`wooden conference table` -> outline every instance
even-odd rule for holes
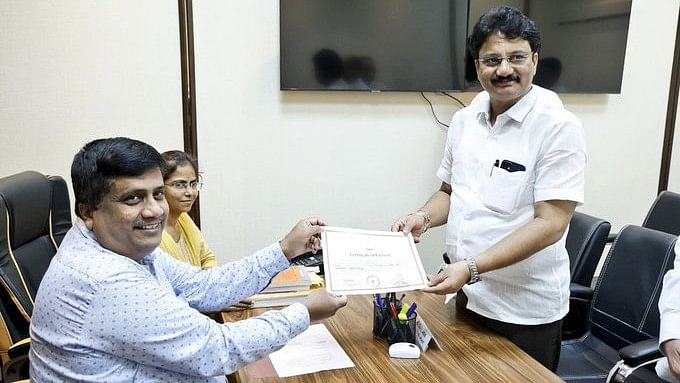
[[[471,318],[463,312],[456,313],[455,300],[444,306],[444,297],[420,292],[408,292],[406,301],[415,301],[418,305],[418,312],[443,348],[439,350],[432,346],[417,360],[391,359],[387,354],[388,345],[386,340],[372,336],[373,309],[371,296],[350,296],[347,306],[337,312],[335,316],[323,322],[354,363],[354,368],[326,371],[280,379],[267,358],[238,371],[238,381],[243,382],[298,382],[302,383],[355,382],[406,382],[410,383],[423,382],[562,382],[560,378],[534,360],[508,340],[472,322]],[[223,313],[224,322],[231,322],[249,318],[263,313],[266,309],[253,309],[243,311]]]

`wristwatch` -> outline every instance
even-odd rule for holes
[[[413,214],[423,217],[424,221],[423,233],[424,233],[429,229],[431,221],[430,216],[430,215],[427,211],[420,209],[414,213]]]
[[[468,267],[470,274],[470,279],[467,283],[468,285],[473,284],[479,282],[481,278],[480,277],[477,266],[475,260],[470,257],[466,257],[465,261]]]

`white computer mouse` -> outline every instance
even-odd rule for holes
[[[420,357],[420,350],[418,346],[412,343],[404,342],[393,343],[389,348],[389,356],[393,358],[403,358],[416,359]]]

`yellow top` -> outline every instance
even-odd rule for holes
[[[175,242],[171,235],[164,230],[162,234],[162,240],[160,244],[160,248],[173,257],[181,261],[188,262],[195,266],[205,269],[216,266],[216,259],[213,253],[206,243],[202,234],[189,215],[183,212],[177,220],[180,236],[179,242]]]

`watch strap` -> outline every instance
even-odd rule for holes
[[[470,274],[470,280],[466,283],[469,284],[473,284],[479,282],[481,278],[480,277],[477,266],[476,261],[470,257],[466,257],[465,261],[468,267]]]

